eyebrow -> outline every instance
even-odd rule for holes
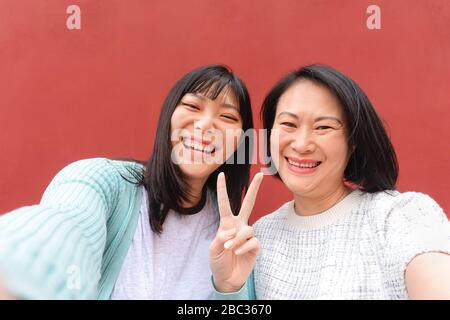
[[[298,116],[295,114],[290,112],[284,111],[285,112],[280,112],[282,113],[278,114],[277,118],[278,118],[285,115],[288,116],[293,117],[297,119],[298,119]]]
[[[221,106],[226,108],[230,108],[233,109],[239,113],[240,113],[239,108],[232,104],[224,103],[220,103]],[[204,101],[211,100],[206,97],[200,94],[196,93],[189,93],[189,94],[194,96],[198,98],[203,101]]]
[[[323,120],[332,120],[336,121],[340,124],[343,125],[343,122],[339,119],[335,117],[329,116],[322,116],[314,119],[314,122],[317,122]],[[283,115],[292,117],[297,119],[299,118],[296,114],[289,112],[285,111],[278,114],[277,118],[278,118]]]
[[[316,122],[323,120],[333,120],[337,122],[342,125],[343,125],[343,122],[339,119],[335,117],[327,116],[321,116],[323,117],[319,117],[315,119],[315,123]]]

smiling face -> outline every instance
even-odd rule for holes
[[[172,147],[173,147],[172,160],[176,162],[187,178],[204,181],[236,151],[239,140],[242,134],[242,128],[243,122],[239,110],[238,102],[232,92],[225,89],[213,100],[200,93],[188,93],[184,95],[175,109],[171,119]]]
[[[345,127],[345,118],[339,102],[326,87],[309,80],[300,80],[294,84],[281,95],[278,101],[271,137],[271,154],[275,165],[281,178],[288,188],[297,196],[310,197],[324,197],[344,187],[344,173],[349,157],[347,138]]]

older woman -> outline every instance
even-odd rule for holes
[[[286,75],[268,94],[261,109],[264,127],[272,131],[269,146],[273,162],[282,181],[293,194],[293,200],[261,219],[251,228],[239,217],[230,217],[226,205],[226,197],[219,194],[221,219],[233,219],[234,223],[222,223],[210,249],[210,259],[218,298],[297,299],[373,299],[450,298],[450,231],[448,219],[437,203],[425,194],[413,192],[401,193],[395,190],[398,168],[395,152],[382,123],[366,95],[355,82],[335,69],[319,65],[311,65]],[[260,245],[262,253],[256,258]]]

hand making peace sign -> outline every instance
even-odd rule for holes
[[[243,201],[239,215],[234,216],[231,210],[226,187],[225,177],[223,173],[219,173],[217,183],[217,194],[220,217],[220,222],[218,231],[210,246],[210,263],[216,289],[221,292],[236,292],[242,287],[252,270],[260,247],[259,241],[254,236],[252,227],[248,225],[248,220],[251,214],[255,201],[258,190],[263,178],[263,173],[257,173],[254,177],[250,185],[247,193]]]

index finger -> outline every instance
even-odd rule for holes
[[[217,183],[217,197],[220,216],[221,219],[229,216],[233,216],[227,192],[226,182],[225,180],[225,176],[223,172],[222,172],[218,174]]]
[[[254,176],[254,177],[250,185],[243,201],[239,215],[243,220],[247,223],[252,211],[256,198],[259,188],[263,179],[264,175],[261,171]]]

